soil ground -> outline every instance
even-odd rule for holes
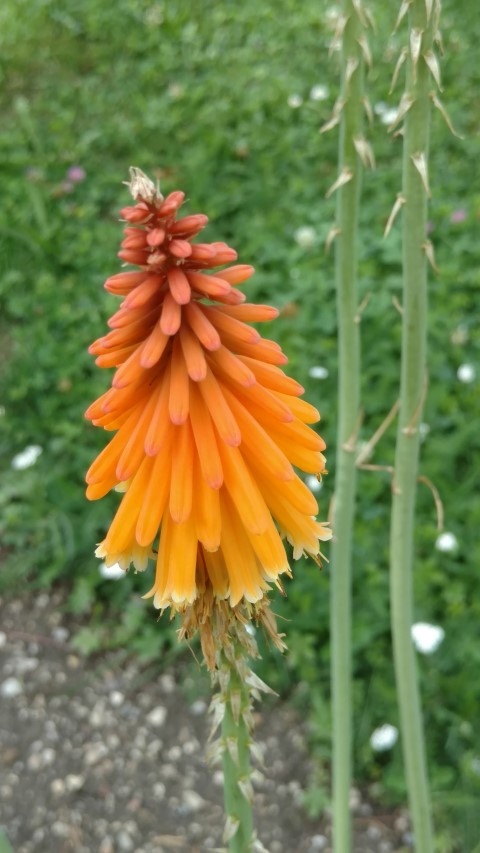
[[[171,853],[177,851],[204,853],[223,848],[222,773],[206,764],[204,746],[210,729],[206,702],[200,698],[188,703],[184,688],[185,666],[180,665],[146,680],[138,662],[124,659],[117,651],[85,660],[72,649],[69,641],[76,627],[65,613],[60,594],[41,594],[32,599],[0,598],[0,820],[16,853]],[[263,775],[255,783],[256,823],[259,838],[270,853],[313,853],[331,850],[329,816],[310,821],[302,807],[302,797],[310,772],[306,726],[295,711],[280,701],[258,714],[256,740],[266,760]],[[355,853],[388,853],[408,849],[408,822],[402,813],[382,815],[353,790]]]

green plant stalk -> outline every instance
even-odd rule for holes
[[[253,842],[253,819],[251,802],[242,789],[249,786],[251,773],[250,762],[250,733],[245,717],[250,708],[250,695],[248,686],[242,680],[234,663],[223,655],[223,671],[228,667],[228,682],[225,695],[225,710],[222,725],[224,792],[225,810],[227,817],[227,825],[238,826],[228,843],[230,853],[250,853]]]
[[[349,802],[352,771],[351,611],[352,543],[356,482],[355,453],[359,414],[360,386],[360,337],[357,317],[358,305],[356,277],[357,233],[362,166],[353,140],[361,136],[363,124],[363,56],[357,40],[362,34],[363,28],[351,0],[343,2],[343,14],[348,17],[343,36],[342,51],[342,98],[345,102],[341,115],[339,149],[339,173],[348,168],[352,174],[351,179],[337,191],[336,228],[340,230],[336,238],[336,283],[339,350],[338,411],[335,496],[334,500],[331,587],[331,658],[333,755],[332,760],[333,788],[333,837],[335,853],[348,853],[351,848],[351,828]],[[351,58],[359,63],[348,82],[346,75],[348,62]]]
[[[409,801],[416,850],[420,853],[433,853],[433,837],[420,697],[415,655],[411,634],[413,610],[413,566],[414,514],[420,440],[419,429],[425,393],[427,314],[427,260],[426,255],[427,189],[414,160],[419,163],[418,155],[423,155],[425,166],[428,161],[430,110],[430,73],[422,54],[432,49],[433,19],[427,24],[425,0],[412,0],[409,16],[410,44],[412,32],[422,31],[422,42],[415,69],[411,50],[407,66],[406,94],[413,102],[405,118],[403,164],[403,308],[400,405],[394,472],[390,552],[391,608],[393,647],[401,732]]]

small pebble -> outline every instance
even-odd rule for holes
[[[123,703],[125,698],[123,693],[115,690],[110,693],[110,702],[113,707],[120,707]]]
[[[164,783],[160,782],[156,782],[153,787],[153,793],[156,798],[160,800],[163,800],[165,796],[166,792],[166,787]]]
[[[323,850],[327,847],[328,841],[327,837],[318,833],[311,838],[310,847],[311,851],[318,851]]]
[[[133,850],[135,846],[133,841],[130,835],[125,831],[121,831],[117,836],[117,842],[119,850],[124,851],[129,851]]]
[[[192,714],[199,716],[203,714],[207,709],[207,703],[203,700],[199,699],[194,701],[190,708]]]
[[[170,694],[174,692],[175,688],[175,681],[173,677],[170,673],[164,673],[160,678],[160,685],[163,693]]]
[[[0,688],[0,694],[5,698],[14,698],[19,695],[23,692],[23,688],[21,682],[17,678],[13,677],[8,677],[2,684]]]
[[[53,627],[51,634],[52,638],[57,642],[62,643],[66,642],[70,635],[70,632],[66,628],[61,626]]]
[[[190,790],[188,789],[183,792],[182,798],[184,806],[186,806],[189,811],[193,812],[200,811],[205,805],[205,800],[194,790]]]
[[[146,719],[149,724],[156,727],[161,727],[165,722],[167,715],[167,711],[165,707],[161,706],[157,706],[147,715]]]
[[[381,832],[379,828],[375,825],[371,824],[373,825],[369,826],[366,833],[370,841],[378,841],[381,837]]]
[[[109,753],[106,747],[102,742],[90,744],[86,749],[84,756],[84,761],[87,766],[92,766],[96,764]]]
[[[65,778],[65,783],[67,790],[71,793],[77,792],[82,788],[85,783],[85,777],[81,775],[70,774]]]

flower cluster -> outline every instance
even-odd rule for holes
[[[105,288],[124,299],[108,324],[111,330],[89,347],[99,367],[116,368],[111,388],[90,406],[85,416],[114,435],[87,472],[87,498],[97,500],[114,488],[125,493],[105,539],[96,550],[107,566],[117,563],[126,570],[132,561],[137,570],[144,570],[150,557],[156,559],[155,581],[150,592],[157,608],[183,608],[208,592],[211,599],[227,599],[232,608],[242,601],[258,602],[281,573],[290,573],[283,537],[293,545],[295,559],[304,553],[319,555],[319,541],[331,538],[330,529],[316,521],[317,501],[292,466],[320,476],[325,468],[323,439],[307,425],[320,419],[316,409],[299,398],[304,389],[280,369],[288,361],[280,347],[248,324],[272,320],[278,313],[272,306],[249,304],[239,286],[255,272],[249,265],[231,265],[238,256],[226,243],[191,243],[207,223],[207,217],[199,214],[177,218],[185,194],[176,191],[164,198],[144,174],[135,168],[129,185],[136,203],[120,212],[127,224],[119,257],[139,270],[122,272],[106,280]]]

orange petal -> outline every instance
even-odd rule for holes
[[[208,368],[206,377],[202,382],[198,383],[198,387],[209,411],[213,422],[219,434],[225,443],[231,446],[238,446],[241,441],[241,435],[240,430],[225,399],[220,385],[213,374],[210,368]]]
[[[142,283],[146,279],[147,275],[145,272],[125,272],[110,277],[105,281],[104,288],[109,292],[116,295],[125,295]]]
[[[96,500],[103,497],[112,489],[117,485],[118,481],[114,470],[100,482],[88,486],[86,492],[86,496],[88,500]]]
[[[294,545],[306,550],[310,553],[316,554],[319,550],[318,537],[319,523],[308,515],[303,514],[290,504],[281,491],[272,490],[269,494],[268,500],[270,509],[280,526]]]
[[[128,359],[119,367],[114,375],[112,382],[113,389],[121,389],[134,382],[139,379],[143,371],[140,364],[142,352],[142,348],[138,346],[132,353]]]
[[[308,449],[302,446],[295,440],[283,433],[282,429],[276,430],[269,426],[268,430],[271,437],[288,458],[293,465],[308,473],[317,474],[322,473],[325,469],[325,458],[321,452]]]
[[[177,524],[171,520],[167,511],[162,522],[162,527],[155,582],[153,589],[149,594],[154,593],[154,606],[158,608],[164,608],[173,601],[177,603],[193,602],[196,594],[195,573],[196,575],[197,543],[193,518],[182,524]]]
[[[276,391],[275,396],[282,402],[289,407],[295,418],[296,418],[305,424],[316,423],[320,420],[320,414],[317,409],[306,401],[290,395]]]
[[[170,379],[170,370],[167,368],[160,381],[161,386],[155,407],[145,439],[144,448],[147,455],[154,456],[161,451],[164,452],[168,442],[170,434],[173,434],[173,428],[170,420],[169,411]]]
[[[295,472],[286,456],[249,411],[247,407],[238,400],[235,395],[226,388],[224,390],[225,397],[239,425],[242,435],[242,453],[246,458],[253,471],[258,465],[262,470],[266,467],[273,475],[281,480],[292,480]]]
[[[108,322],[108,326],[113,329],[122,328],[131,324],[149,319],[153,322],[157,319],[159,310],[158,305],[145,307],[141,306],[130,310],[123,302],[118,311],[112,316]]]
[[[179,425],[183,424],[187,420],[189,412],[189,378],[181,349],[179,338],[176,336],[173,346],[171,360],[171,369],[169,403],[169,413],[170,419],[174,424]]]
[[[238,355],[242,355],[272,364],[285,364],[288,360],[279,347],[272,341],[262,338],[258,343],[254,344],[232,339],[227,333],[222,333],[222,340],[223,344],[234,351]]]
[[[222,345],[219,349],[209,355],[209,362],[215,373],[219,372],[222,377],[227,380],[232,380],[242,386],[248,388],[256,383],[256,378],[252,371],[236,356],[231,351]]]
[[[208,276],[202,273],[196,272],[192,270],[188,270],[186,274],[191,287],[202,294],[209,297],[215,297],[219,295],[230,293],[231,286],[225,281],[218,277],[210,275]]]
[[[195,521],[197,537],[207,551],[214,551],[219,548],[221,535],[221,522],[219,496],[219,490],[211,488],[202,476],[199,467],[198,457],[195,461],[194,471],[195,493]]]
[[[239,388],[231,383],[227,385],[261,423],[273,423],[278,425],[279,420],[283,424],[287,424],[294,421],[293,416],[289,408],[282,403],[276,396],[261,385],[257,383],[247,389]]]
[[[146,488],[135,531],[137,542],[141,545],[146,546],[153,542],[157,534],[167,503],[170,489],[171,467],[171,443],[168,438],[162,450],[156,455],[148,484]]]
[[[282,433],[286,438],[297,443],[298,445],[314,451],[323,451],[326,446],[324,440],[312,429],[301,422],[297,418],[295,420],[281,427]],[[279,424],[273,424],[274,429],[278,429]]]
[[[170,337],[161,330],[159,321],[157,322],[150,334],[143,344],[141,353],[140,362],[141,367],[146,368],[152,367],[158,363],[163,355],[169,341]]]
[[[266,531],[262,534],[258,535],[253,534],[249,531],[245,531],[262,567],[263,573],[270,579],[275,579],[280,573],[289,572],[289,563],[281,537],[272,519],[271,519]]]
[[[186,304],[190,301],[191,295],[191,289],[187,277],[179,267],[173,267],[168,271],[167,276],[170,291],[175,301],[180,305]]]
[[[182,259],[187,258],[191,255],[192,251],[192,247],[188,241],[180,239],[174,239],[169,242],[168,249],[173,256]]]
[[[178,191],[174,191],[167,196],[157,211],[157,217],[166,217],[177,211],[183,203],[185,197],[185,193]]]
[[[249,265],[236,265],[221,271],[220,275],[222,279],[233,285],[237,285],[244,282],[252,276],[255,271],[253,267]]]
[[[167,507],[162,518],[159,543],[155,574],[155,579],[154,584],[151,590],[142,597],[146,598],[154,594],[154,599],[153,603],[155,607],[160,608],[166,606],[162,601],[168,578],[171,547],[171,543],[173,528],[173,522]]]
[[[186,216],[176,221],[169,229],[170,234],[177,235],[190,236],[190,237],[194,236],[205,227],[208,222],[208,217],[202,214],[191,215]]]
[[[245,303],[240,305],[222,306],[217,306],[216,310],[226,314],[231,317],[243,322],[251,323],[252,322],[263,322],[270,321],[278,317],[279,313],[278,309],[271,306],[258,304]]]
[[[213,552],[205,551],[200,547],[200,559],[203,560],[215,595],[222,599],[227,597],[229,584],[228,572],[221,550],[219,549]]]
[[[134,533],[139,513],[150,478],[153,465],[153,460],[148,457],[145,457],[129,486],[121,502],[105,540],[105,545],[108,552],[115,553],[130,550],[134,539]]]
[[[115,329],[99,340],[103,350],[111,348],[117,348],[124,347],[137,342],[143,340],[149,332],[154,322],[154,318],[150,311],[147,317],[119,328]],[[94,352],[93,345],[89,348],[89,352]]]
[[[304,389],[300,384],[290,377],[285,374],[281,369],[272,364],[266,363],[256,359],[242,355],[238,357],[254,374],[259,382],[267,388],[271,390],[277,391],[295,396],[298,396],[304,393]]]
[[[223,482],[223,472],[216,437],[208,409],[196,386],[194,384],[190,390],[190,419],[202,475],[208,485],[214,489],[219,489]]]
[[[228,336],[228,340],[232,342],[256,343],[260,340],[260,336],[257,330],[250,326],[232,317],[213,306],[202,305],[201,309],[215,327],[220,333],[222,340],[224,335]],[[230,349],[234,349],[234,346],[229,346]]]
[[[116,471],[119,481],[129,480],[137,470],[140,465],[145,454],[144,446],[146,437],[156,406],[160,390],[158,382],[146,403],[136,424],[132,430],[129,438],[123,450],[117,465]]]
[[[207,365],[203,348],[202,348],[196,335],[195,336],[188,325],[184,324],[180,330],[180,341],[188,373],[191,379],[195,382],[201,381],[205,378],[207,370]]]
[[[111,349],[108,353],[98,356],[95,361],[96,365],[103,368],[116,367],[126,362],[134,351],[137,349],[137,345],[134,344],[125,348],[117,349]]]
[[[184,310],[188,322],[193,332],[198,338],[201,344],[210,351],[218,349],[221,345],[221,340],[217,331],[204,314],[196,303],[190,303]]]
[[[137,412],[133,412],[125,424],[111,440],[108,445],[104,448],[91,465],[86,475],[86,480],[88,484],[97,484],[114,474],[118,461],[123,450],[139,417]],[[120,479],[117,476],[116,481]]]
[[[169,290],[165,295],[160,322],[160,328],[165,335],[174,336],[179,329],[181,322],[182,315],[180,305],[175,300]]]
[[[222,443],[220,447],[220,453],[224,475],[224,483],[222,494],[226,488],[230,495],[243,524],[253,533],[259,534],[265,531],[268,525],[269,517],[269,510],[257,485],[245,461],[239,448],[231,447]]]
[[[261,598],[266,585],[261,576],[257,559],[239,518],[228,496],[222,493],[221,498],[222,530],[222,540],[221,549],[228,573],[230,584],[230,606],[235,606],[244,597],[251,602],[255,602]]]
[[[296,475],[293,480],[286,482],[279,483],[265,471],[261,473],[257,471],[257,481],[261,492],[268,506],[269,504],[269,498],[272,492],[279,492],[284,500],[301,513],[308,516],[317,515],[318,511],[318,507],[316,499],[310,490],[302,480]]]
[[[189,421],[174,429],[172,451],[172,469],[171,473],[169,507],[172,518],[177,523],[185,522],[191,514],[192,502],[193,480],[194,441]]]
[[[173,524],[169,565],[169,573],[165,595],[170,595],[174,603],[192,602],[196,596],[196,584],[195,579],[196,573],[197,547],[198,543],[193,519],[191,516],[187,521],[181,524]]]
[[[164,281],[164,276],[158,275],[149,275],[146,279],[127,296],[123,304],[130,309],[140,307],[144,305],[155,295],[159,292],[160,288]]]

